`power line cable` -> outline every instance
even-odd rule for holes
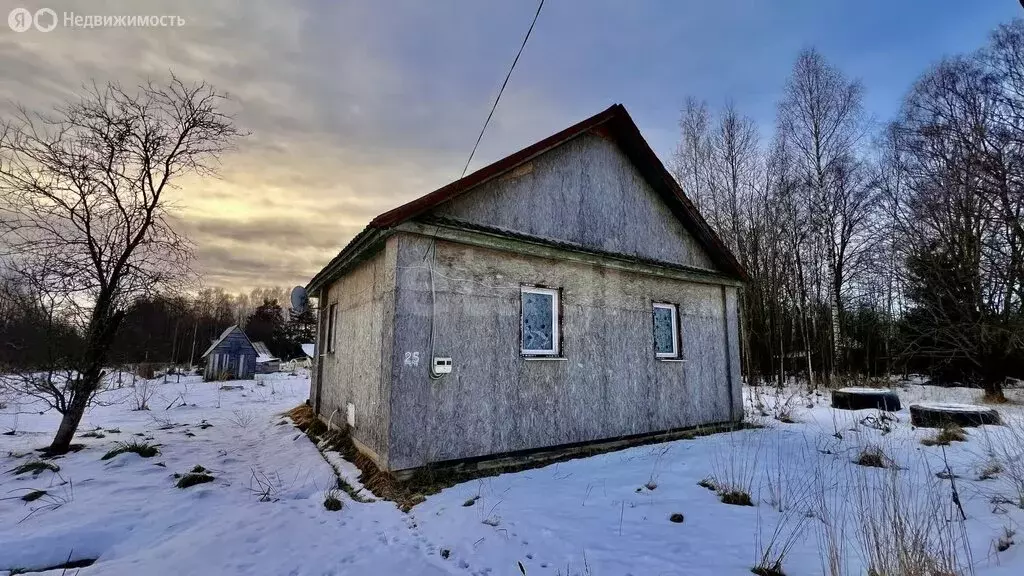
[[[496,98],[478,136],[461,174],[460,178],[464,177],[481,141],[485,131],[493,115],[505,88],[508,83],[512,73],[524,49],[537,21],[542,8],[544,4],[544,0],[540,0],[538,7],[533,19],[513,62],[500,88]]]
[[[505,77],[463,169],[460,178],[464,177],[500,100],[512,74],[522,54],[536,24],[544,4],[544,0],[540,0],[537,9],[520,47]],[[436,298],[434,278],[435,271],[436,243],[436,235],[440,227],[438,225],[431,236],[427,249],[424,254],[424,261],[429,253],[431,258],[428,268],[429,280],[431,291],[431,307],[429,345],[430,354],[428,367],[430,378],[435,379],[439,378],[440,374],[435,373],[433,365],[435,350]]]

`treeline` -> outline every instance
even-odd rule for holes
[[[947,58],[924,72],[907,93],[896,117],[882,126],[864,113],[864,89],[812,48],[799,54],[778,104],[775,133],[764,139],[754,121],[729,104],[714,112],[704,102],[688,99],[682,112],[680,144],[671,164],[678,180],[752,275],[742,297],[744,371],[752,381],[780,381],[799,374],[814,385],[858,375],[924,372],[942,380],[980,384],[997,397],[1007,376],[1024,377],[1024,71],[1024,22],[1018,20],[997,29],[988,44],[974,53]]]
[[[145,363],[185,366],[198,363],[203,352],[227,327],[238,323],[253,341],[264,341],[273,355],[286,360],[302,356],[301,343],[312,343],[315,336],[315,319],[310,311],[294,317],[287,308],[287,292],[281,288],[256,288],[247,293],[230,294],[222,289],[201,289],[190,296],[156,296],[138,299],[127,308],[111,348],[110,365],[125,365]],[[65,315],[68,309],[47,301],[44,295],[13,277],[0,281],[0,367],[23,370],[62,368],[82,352],[83,338],[75,326],[80,324]]]

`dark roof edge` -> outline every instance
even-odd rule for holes
[[[331,281],[350,264],[358,260],[365,251],[387,235],[384,231],[372,228],[368,226],[361,231],[319,272],[312,278],[306,286],[307,291],[311,297],[315,297],[315,292]]]

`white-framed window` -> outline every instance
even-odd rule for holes
[[[521,353],[525,356],[558,356],[560,352],[560,301],[558,289],[523,286],[521,290]]]
[[[652,309],[653,321],[654,349],[656,358],[680,358],[680,345],[678,311],[678,306],[674,304],[655,302]]]
[[[337,303],[331,303],[329,307],[327,321],[326,344],[325,348],[327,352],[332,353],[335,351],[335,340],[337,325]]]

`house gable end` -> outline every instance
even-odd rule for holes
[[[706,248],[686,227],[631,159],[614,140],[590,130],[430,210],[425,216],[484,226],[575,245],[598,251],[714,271],[720,270]]]

